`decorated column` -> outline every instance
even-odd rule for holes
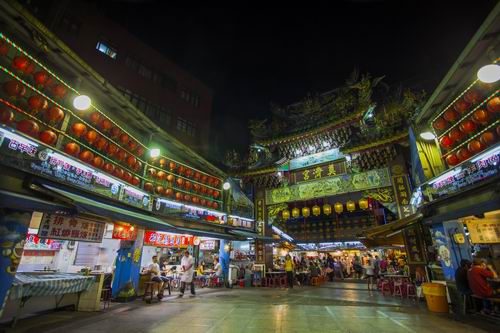
[[[0,245],[1,249],[0,264],[0,317],[2,316],[3,310],[8,298],[11,287],[19,264],[21,260],[24,245],[26,238],[28,228],[31,217],[31,213],[25,212],[2,212],[0,219]]]
[[[219,261],[222,267],[222,271],[224,275],[225,279],[226,282],[230,274],[229,273],[230,253],[230,241],[226,240],[220,240],[219,257]]]
[[[137,295],[141,264],[141,260],[144,235],[144,229],[139,229],[137,233],[136,241],[121,241],[120,248],[117,252],[116,265],[112,288],[112,297],[123,301],[132,300]]]

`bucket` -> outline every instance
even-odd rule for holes
[[[447,300],[446,287],[445,285],[437,283],[425,283],[421,286],[423,287],[423,292],[425,296],[428,309],[433,312],[445,313],[449,313],[449,308]]]

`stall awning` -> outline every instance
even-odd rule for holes
[[[271,242],[276,241],[273,237],[268,237],[257,234],[252,232],[240,230],[230,230],[229,232],[237,236],[243,237],[256,239],[258,240],[262,240],[267,242]]]
[[[365,246],[373,248],[373,247],[388,246],[404,246],[404,240],[401,231],[406,227],[418,222],[422,219],[423,215],[421,213],[417,213],[398,220],[394,222],[364,230],[363,234],[361,235],[360,240]]]
[[[172,231],[178,233],[183,233],[195,236],[214,238],[219,239],[223,239],[234,240],[236,236],[229,234],[220,232],[208,231],[179,227],[175,227],[175,230]]]
[[[0,190],[0,207],[4,208],[19,209],[21,210],[36,211],[51,213],[73,214],[77,211],[75,209],[65,205],[23,194],[4,190]]]
[[[109,218],[116,221],[121,221],[139,225],[156,230],[160,229],[167,230],[172,230],[175,228],[168,223],[153,216],[138,212],[137,212],[131,208],[127,209],[97,201],[78,194],[61,189],[47,184],[43,184],[44,187],[60,195],[69,199],[77,208],[80,213],[89,213]]]

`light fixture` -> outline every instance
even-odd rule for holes
[[[326,147],[324,148],[328,147],[329,143],[327,141],[323,141],[323,147]]]
[[[314,151],[314,147],[312,145],[308,147],[308,149],[310,152]]]
[[[223,185],[223,189],[225,190],[229,190],[231,188],[231,184],[229,182],[225,182]]]
[[[493,83],[499,80],[500,80],[500,66],[496,64],[490,64],[482,67],[478,70],[477,75],[479,80],[485,83]]]
[[[156,158],[160,156],[160,149],[156,148],[154,148],[150,150],[150,157],[152,158]]]
[[[429,131],[425,131],[425,132],[420,133],[420,137],[425,140],[430,141],[435,139],[436,137],[433,133]]]
[[[300,155],[301,154],[301,150],[297,149],[295,152],[296,155]]]
[[[75,108],[76,109],[82,111],[89,109],[91,105],[91,100],[88,96],[84,95],[79,95],[73,99],[73,105]]]
[[[277,174],[278,177],[282,177],[283,176],[281,171],[278,171]]]

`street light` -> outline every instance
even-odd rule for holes
[[[150,157],[152,158],[156,158],[160,156],[160,149],[156,148],[154,148],[150,150]]]
[[[91,104],[91,98],[85,95],[78,95],[80,96],[76,96],[73,100],[73,105],[77,110],[84,111],[90,108]]]
[[[223,185],[223,189],[225,190],[229,190],[231,188],[231,184],[230,183],[226,181]]]
[[[490,64],[482,67],[478,70],[477,75],[479,80],[485,83],[493,83],[499,80],[500,80],[500,66],[496,64]]]
[[[420,137],[425,140],[430,141],[435,139],[436,137],[433,133],[429,131],[425,131],[425,132],[420,133]]]

